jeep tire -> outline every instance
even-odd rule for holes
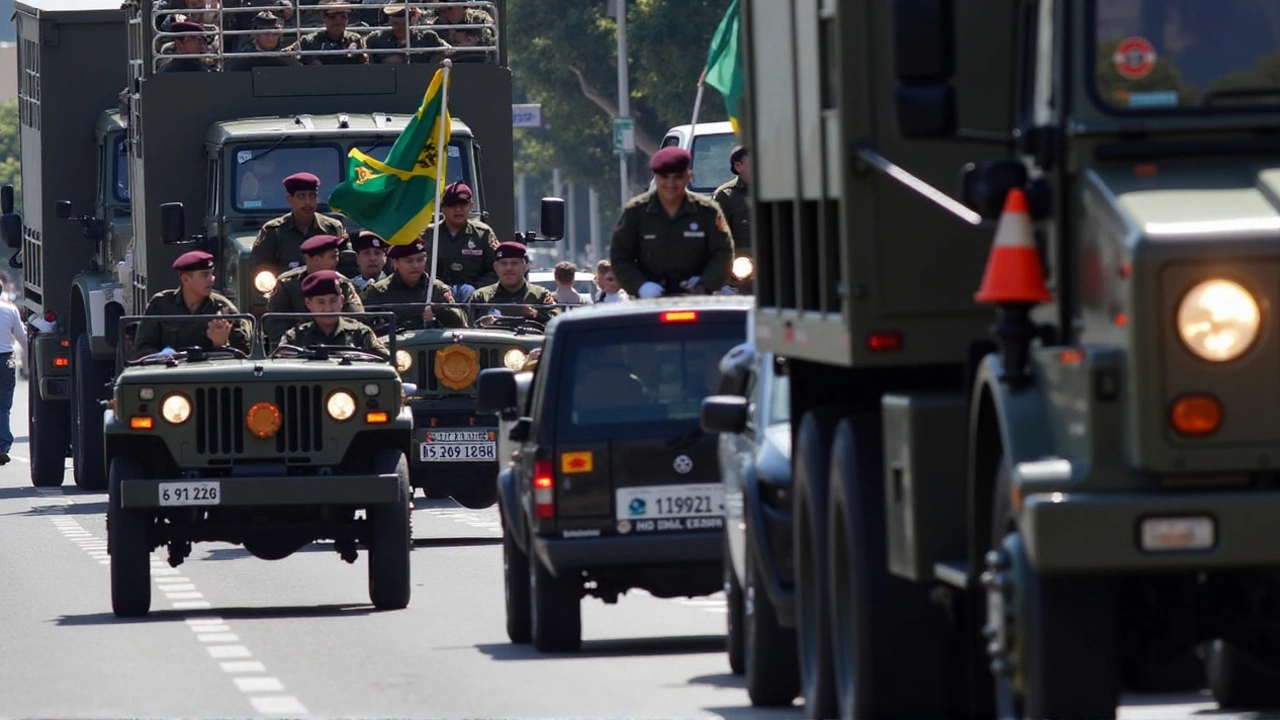
[[[110,379],[110,370],[106,363],[93,358],[89,336],[83,332],[75,340],[74,350],[72,387],[70,408],[73,424],[71,439],[73,462],[73,476],[76,486],[86,490],[104,490],[107,485],[103,436],[103,409],[99,402],[107,398],[105,388]]]
[[[531,637],[533,646],[540,652],[576,652],[581,647],[581,587],[576,578],[556,578],[537,557],[530,557],[528,561],[531,604]]]
[[[122,505],[122,482],[143,477],[141,465],[137,460],[125,457],[116,457],[111,461],[108,488],[109,495],[107,523],[112,609],[117,617],[140,617],[148,614],[151,602],[150,556],[153,548],[150,538],[151,512],[146,509],[125,509]]]
[[[372,603],[378,610],[402,609],[408,606],[411,594],[410,572],[412,489],[409,480],[408,463],[402,451],[384,448],[375,453],[375,469],[379,474],[394,472],[399,479],[397,497],[394,502],[371,506],[367,511],[370,528],[368,547],[368,576],[369,596]]]

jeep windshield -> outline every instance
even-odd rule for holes
[[[1094,52],[1094,90],[1101,105],[1111,109],[1142,112],[1199,111],[1206,108],[1280,108],[1280,3],[1269,0],[1092,0]]]
[[[718,133],[714,134],[695,135],[692,147],[692,166],[694,170],[694,177],[690,187],[693,191],[709,194],[714,192],[716,187],[734,178],[730,165],[729,158],[737,141],[733,133]]]
[[[617,436],[617,425],[667,427],[682,423],[697,425],[702,398],[715,393],[719,382],[719,361],[730,349],[744,340],[743,317],[728,321],[657,324],[647,327],[628,326],[575,333],[566,344],[565,379],[572,390],[569,402],[561,402],[558,434],[579,438]]]

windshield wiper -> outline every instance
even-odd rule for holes
[[[205,362],[216,356],[224,355],[239,359],[247,359],[247,354],[236,348],[229,346],[206,348],[199,346],[184,347],[174,352],[162,352],[152,353],[127,363],[132,366],[163,364],[170,366],[175,366],[182,362]]]
[[[270,357],[283,357],[327,360],[336,357],[340,358],[344,364],[349,364],[353,361],[388,363],[387,359],[375,353],[344,345],[309,345],[304,348],[292,345],[283,344],[274,349]]]
[[[1280,87],[1260,88],[1246,88],[1217,90],[1206,92],[1201,101],[1201,105],[1206,107],[1214,105],[1219,100],[1228,101],[1232,100],[1265,98],[1270,97],[1280,100]]]

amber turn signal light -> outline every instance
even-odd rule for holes
[[[274,404],[267,402],[259,402],[252,406],[246,414],[246,426],[252,434],[259,438],[264,439],[274,436],[281,427],[281,414],[279,410]]]
[[[1176,398],[1170,410],[1169,424],[1178,433],[1187,436],[1204,436],[1212,434],[1220,428],[1223,417],[1223,411],[1220,403],[1215,397],[1205,394],[1190,394]]]

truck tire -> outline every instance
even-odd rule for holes
[[[411,593],[410,552],[412,547],[410,486],[408,476],[408,463],[403,453],[393,449],[381,449],[375,456],[375,467],[382,473],[393,471],[399,476],[399,487],[396,502],[371,506],[367,511],[371,528],[368,552],[368,583],[370,600],[376,608],[384,610],[403,609],[409,605]]]
[[[1220,708],[1226,710],[1251,709],[1271,709],[1280,707],[1280,671],[1241,647],[1222,640],[1214,640],[1207,649],[1205,664],[1209,687]]]
[[[726,536],[723,554],[723,584],[727,608],[727,620],[726,649],[731,672],[736,675],[743,675],[745,671],[744,645],[745,641],[744,608],[743,589],[737,578],[732,562],[728,539]]]
[[[104,455],[103,409],[99,402],[107,398],[106,384],[110,381],[111,370],[106,363],[93,358],[88,334],[81,333],[75,340],[70,405],[73,422],[71,438],[73,463],[73,476],[75,484],[82,489],[96,491],[106,489],[107,483]]]
[[[747,552],[745,560],[744,617],[744,660],[747,692],[753,705],[763,707],[789,707],[800,692],[800,679],[795,630],[781,627],[777,619],[777,613],[762,582],[758,562],[752,549],[757,546],[748,524]]]
[[[530,556],[529,561],[531,628],[531,638],[534,648],[541,652],[577,652],[581,646],[581,605],[582,587],[577,577],[558,578],[552,575],[537,556]]]
[[[503,557],[506,623],[508,637],[511,642],[517,644],[526,644],[530,642],[532,635],[530,576],[530,558],[519,546],[514,537],[510,528],[503,522]]]
[[[887,560],[882,434],[878,416],[867,414],[845,418],[834,430],[829,509],[830,607],[840,609],[832,614],[832,642],[839,717],[843,719],[883,717],[943,717],[949,714],[949,626],[943,608],[930,600],[930,587],[890,575]]]
[[[817,720],[834,717],[837,711],[832,661],[827,563],[827,511],[824,505],[828,496],[830,451],[835,426],[848,410],[831,406],[810,411],[801,419],[794,442],[793,538],[795,575],[795,621],[801,685],[807,717]]]
[[[472,509],[486,509],[495,505],[498,500],[498,489],[495,481],[469,489],[464,492],[457,492],[452,495],[453,499],[465,508]]]
[[[141,463],[135,459],[117,456],[111,462],[108,486],[108,509],[107,524],[112,610],[117,617],[140,617],[148,614],[151,602],[150,556],[153,546],[150,538],[151,512],[145,509],[124,509],[121,503],[121,482],[144,477]]]
[[[39,371],[33,366],[28,387],[29,392],[28,403],[30,466],[32,484],[36,487],[60,487],[64,481],[66,458],[70,432],[70,405],[66,402],[54,400],[41,400],[39,392]]]

